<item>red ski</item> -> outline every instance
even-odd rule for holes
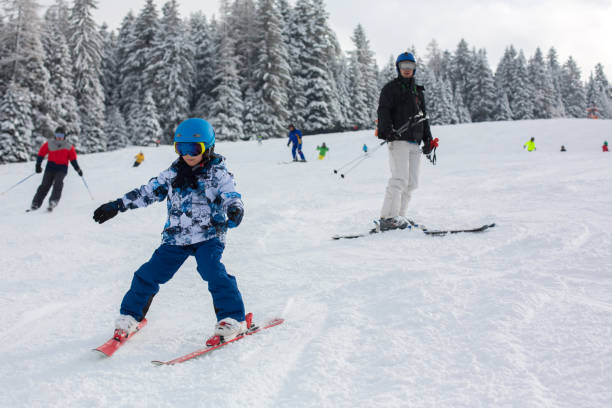
[[[113,337],[101,346],[93,350],[100,352],[109,357],[113,355],[121,346],[147,324],[147,320],[143,318],[143,319],[138,325],[136,330],[127,336],[122,336],[116,332]]]
[[[260,327],[253,324],[250,325],[246,333],[238,336],[231,340],[224,342],[220,342],[217,344],[200,349],[169,361],[152,361],[153,364],[157,366],[166,365],[172,365],[181,363],[203,355],[217,349],[244,338],[247,336],[252,335],[262,330],[276,326],[284,322],[284,319],[280,318],[275,318],[264,325]],[[253,316],[249,313],[246,318],[248,324]]]

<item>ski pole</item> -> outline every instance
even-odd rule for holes
[[[94,198],[83,176],[81,176],[81,178],[90,196],[93,201],[94,199]]]
[[[340,174],[341,178],[344,178],[346,174],[347,174],[351,171],[357,167],[366,159],[372,156],[369,154],[367,155],[363,155],[354,160],[353,160],[342,167],[346,167],[347,165],[356,161],[356,163],[343,173]],[[387,140],[383,141],[376,147],[367,153],[374,153],[389,141],[385,141]],[[334,173],[337,173],[337,170],[334,170]]]
[[[19,182],[12,186],[8,189],[1,193],[0,194],[1,195],[3,195],[14,188],[28,179],[36,174],[37,173],[33,173],[21,180]]]

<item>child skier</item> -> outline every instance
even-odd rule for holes
[[[326,145],[324,141],[321,146],[317,146],[316,148],[319,152],[318,160],[322,160],[324,159],[326,154],[329,149]]]
[[[534,138],[533,136],[530,140],[525,143],[523,147],[525,149],[526,147],[528,151],[531,152],[536,150]]]
[[[221,261],[227,228],[237,227],[241,222],[244,211],[241,195],[236,191],[233,176],[224,165],[225,157],[214,153],[215,134],[211,125],[203,119],[192,118],[184,121],[176,128],[174,139],[175,150],[179,156],[169,167],[144,185],[129,192],[121,198],[103,205],[95,210],[93,219],[100,224],[127,210],[144,207],[167,198],[168,218],[162,234],[162,244],[153,254],[150,260],[139,268],[134,274],[131,286],[121,302],[120,314],[115,324],[115,338],[126,338],[137,329],[147,312],[154,296],[159,290],[159,285],[168,282],[191,254],[196,258],[198,272],[208,284],[217,318],[214,335],[205,342],[209,346],[233,339],[247,330],[244,305],[235,277],[227,273]]]
[[[296,129],[292,123],[288,127],[290,131],[288,135],[289,140],[286,146],[292,145],[292,151],[293,161],[298,161],[296,153],[296,150],[299,154],[301,162],[306,162],[305,157],[302,151],[302,132],[298,129]]]
[[[608,146],[608,142],[606,141],[604,141],[604,144],[602,146],[602,152],[607,152],[609,151]]]

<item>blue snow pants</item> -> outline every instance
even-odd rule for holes
[[[292,146],[292,155],[294,160],[297,160],[296,151],[299,153],[301,160],[305,160],[305,157],[302,151],[302,146],[303,145],[294,143]]]
[[[208,289],[212,296],[217,320],[230,317],[240,321],[245,321],[245,310],[241,294],[238,289],[235,277],[227,273],[225,268],[221,261],[224,245],[217,237],[194,245],[180,246],[164,244],[157,248],[149,261],[141,266],[134,274],[130,289],[125,295],[121,304],[120,313],[132,315],[138,322],[143,319],[155,294],[159,291],[159,285],[165,283],[171,279],[187,258],[191,255],[195,256],[197,264],[197,270],[203,279],[208,282]]]

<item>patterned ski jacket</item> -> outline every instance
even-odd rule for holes
[[[235,189],[235,182],[233,176],[225,166],[225,157],[215,154],[211,160],[195,171],[198,187],[173,188],[171,184],[177,174],[178,159],[168,168],[152,179],[146,184],[129,192],[121,198],[126,209],[133,209],[143,207],[167,199],[168,218],[162,233],[162,242],[166,244],[186,246],[218,237],[224,243],[227,229],[227,220],[226,211],[230,205],[238,206],[244,208],[240,195]]]

